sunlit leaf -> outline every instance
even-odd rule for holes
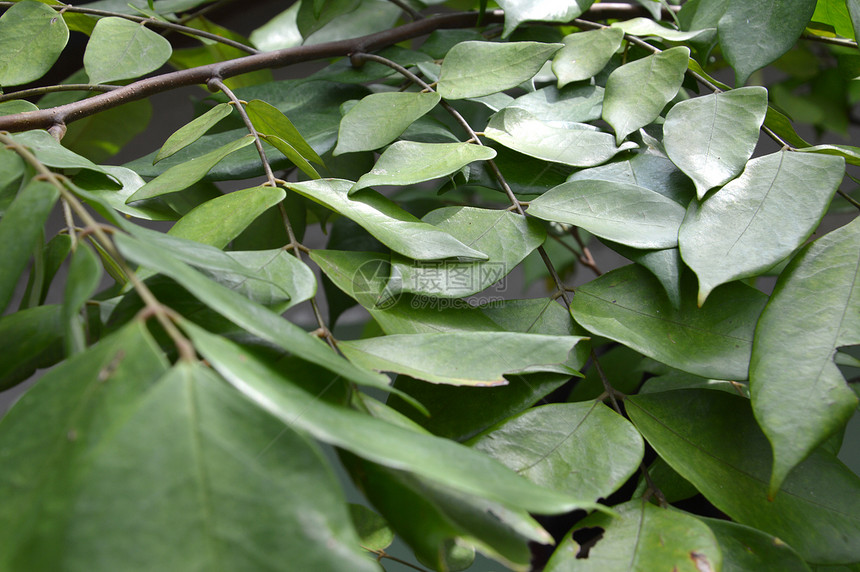
[[[566,84],[591,78],[602,70],[620,47],[624,35],[623,31],[613,27],[590,31],[571,34],[564,38],[564,47],[556,53],[553,59],[552,70],[558,78],[558,86],[562,87]]]

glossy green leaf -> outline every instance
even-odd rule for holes
[[[157,70],[168,61],[172,53],[172,47],[166,38],[138,23],[120,17],[107,17],[99,20],[92,33],[84,55],[84,65],[91,83],[98,84],[138,77]]]
[[[683,259],[697,274],[699,281],[699,304],[703,303],[713,288],[728,281],[760,274],[791,254],[804,243],[818,225],[843,178],[844,164],[840,158],[808,155],[784,151],[751,160],[741,176],[728,184],[700,205],[696,200],[691,203],[679,234],[680,251]]]
[[[288,371],[273,371],[252,355],[225,339],[217,337],[189,324],[183,324],[195,345],[220,374],[248,398],[291,426],[306,432],[323,441],[344,449],[363,458],[389,467],[411,472],[464,493],[542,514],[558,514],[577,507],[595,509],[595,504],[539,487],[518,476],[493,459],[454,442],[406,429],[352,410],[328,404],[305,392],[289,381]]]
[[[603,87],[588,85],[578,85],[560,89],[550,85],[521,96],[508,103],[505,107],[522,109],[526,111],[534,118],[545,123],[553,124],[561,120],[567,122],[586,122],[600,119],[604,92]]]
[[[625,482],[638,468],[644,453],[644,444],[641,437],[632,425],[600,402],[588,402],[547,405],[530,409],[471,440],[471,446],[497,459],[521,475],[536,483],[549,488],[595,499],[607,497]]]
[[[768,299],[764,294],[740,283],[726,285],[714,291],[704,306],[698,308],[695,301],[695,287],[691,280],[682,281],[681,308],[675,309],[668,300],[661,284],[645,269],[636,265],[630,265],[610,272],[595,280],[578,288],[571,304],[571,313],[578,323],[595,334],[618,341],[646,355],[675,368],[705,377],[740,381],[747,379],[753,335],[757,319]]]
[[[148,199],[180,191],[189,187],[200,180],[219,162],[232,153],[253,143],[253,137],[248,134],[221,147],[183,163],[178,164],[166,170],[160,175],[146,184],[127,199],[127,203]]]
[[[409,185],[444,177],[455,173],[472,162],[492,159],[497,153],[489,147],[468,143],[422,143],[407,141],[397,141],[384,151],[370,172],[362,176],[349,191],[351,192],[377,185]]]
[[[155,163],[174,154],[197,140],[221,121],[232,113],[233,106],[228,103],[222,103],[213,107],[203,114],[185,125],[172,134],[164,143],[153,161]]]
[[[557,122],[549,123],[541,121],[524,109],[512,107],[502,110],[492,117],[485,131],[485,136],[507,147],[536,158],[581,167],[589,167],[604,163],[621,151],[637,147],[635,143],[625,142],[619,146],[615,145],[612,135],[597,130],[588,124],[571,122]]]
[[[256,130],[270,143],[277,148],[298,167],[309,176],[313,178],[320,178],[316,171],[308,162],[313,162],[323,166],[322,160],[284,113],[272,105],[256,98],[246,105],[246,110]]]
[[[471,262],[453,261],[418,262],[398,256],[392,256],[392,268],[389,288],[392,293],[407,292],[435,297],[458,298],[477,293],[500,281],[499,288],[504,289],[503,279],[530,253],[544,242],[546,233],[541,224],[534,220],[512,212],[471,207],[446,207],[428,213],[422,220],[440,231],[446,232],[468,246],[488,255],[488,260]]]
[[[783,485],[783,491],[772,500],[768,500],[767,491],[771,465],[770,445],[755,422],[748,399],[705,389],[693,389],[632,396],[625,401],[628,415],[649,443],[678,473],[692,483],[715,506],[738,522],[776,536],[789,544],[807,561],[821,564],[857,561],[860,557],[860,548],[854,540],[860,532],[860,479],[831,454],[817,451],[792,471]]]
[[[37,369],[51,366],[63,357],[63,329],[60,305],[45,305],[30,308],[7,315],[0,318],[0,338],[6,341],[5,349],[0,355],[0,391],[3,391],[30,377]]]
[[[37,80],[47,73],[56,61],[65,47],[69,38],[69,30],[63,18],[54,10],[39,2],[26,0],[16,3],[0,17],[0,86],[4,87],[24,84]]]
[[[14,293],[19,278],[26,268],[28,262],[36,248],[41,248],[43,228],[54,205],[59,197],[59,192],[52,184],[41,180],[31,180],[18,194],[0,220],[0,244],[4,245],[3,257],[0,261],[0,312],[7,307]]]
[[[792,2],[781,2],[777,0],[769,0],[753,3],[742,0],[727,0],[725,12],[720,19],[718,25],[719,41],[725,58],[735,70],[737,86],[743,85],[753,72],[771,63],[788,51],[794,45],[809,22],[815,8],[816,0],[796,0]]]
[[[296,47],[302,43],[303,39],[297,25],[297,15],[302,3],[295,3],[252,32],[249,37],[254,46],[261,50],[266,52],[280,49]]]
[[[523,22],[532,20],[537,21],[566,23],[581,15],[593,4],[595,0],[502,0],[497,3],[505,11],[505,24],[503,36],[505,37],[511,34],[516,27]]]
[[[722,572],[744,572],[752,570],[772,569],[787,572],[811,572],[810,568],[792,548],[780,539],[750,527],[724,520],[700,517],[715,535],[723,556]]]
[[[658,250],[645,250],[637,249],[615,243],[609,243],[608,246],[626,258],[647,268],[660,282],[663,286],[666,294],[672,305],[675,309],[679,309],[681,304],[681,281],[684,265],[678,248],[673,248]]]
[[[357,383],[383,388],[388,388],[387,378],[356,367],[338,356],[322,341],[309,335],[297,326],[244,296],[216,283],[179,261],[166,250],[152,246],[141,240],[117,233],[115,241],[122,254],[134,262],[172,278],[215,311],[250,332],[333,372]]]
[[[625,33],[615,27],[571,34],[563,39],[564,47],[556,53],[553,59],[552,70],[558,78],[558,87],[593,77],[602,70],[620,47]]]
[[[441,99],[437,92],[417,93],[386,92],[369,95],[361,100],[346,113],[341,121],[338,136],[338,143],[333,154],[338,155],[342,153],[373,150],[383,147],[396,139],[415,121],[433,109]]]
[[[824,145],[806,146],[797,150],[806,153],[812,153],[839,156],[844,158],[847,163],[853,165],[860,165],[860,148],[847,145],[822,144]]]
[[[455,257],[464,257],[474,259],[486,259],[487,255],[466,245],[448,233],[420,220],[403,210],[393,202],[375,191],[365,190],[351,195],[347,194],[353,186],[353,182],[337,179],[322,179],[322,180],[297,183],[288,183],[287,187],[353,220],[388,247],[410,258],[418,260],[434,260]]]
[[[530,202],[527,213],[542,219],[578,226],[593,234],[609,240],[638,248],[657,249],[671,248],[677,245],[678,230],[684,218],[684,209],[675,202],[658,193],[642,187],[623,183],[595,180],[570,181],[552,189]]]
[[[614,507],[619,514],[618,518],[600,514],[591,515],[578,523],[559,545],[545,568],[546,572],[649,572],[657,570],[671,570],[679,572],[693,572],[716,571],[721,569],[722,557],[716,538],[709,527],[691,515],[672,508],[660,508],[641,499],[635,499]],[[581,546],[573,537],[577,530],[595,528],[598,536]]]
[[[850,390],[833,360],[837,347],[860,344],[860,218],[824,236],[799,252],[780,276],[771,299],[757,326],[750,372],[753,407],[756,418],[773,446],[774,462],[769,494],[773,496],[793,467],[828,437],[845,426],[859,404],[857,396]]]
[[[398,373],[431,382],[453,385],[492,386],[507,383],[502,374],[529,371],[553,371],[557,369],[552,367],[567,361],[570,350],[583,338],[575,336],[552,336],[506,332],[471,332],[449,331],[442,333],[418,334],[400,334],[342,342],[338,344],[339,349],[352,361],[365,368]],[[467,361],[463,356],[470,356]]]
[[[170,230],[168,234],[221,248],[225,247],[266,210],[282,201],[286,195],[285,191],[279,188],[261,186],[233,192],[206,202],[195,208],[179,220]]]
[[[648,153],[636,153],[630,159],[609,163],[605,165],[577,171],[568,177],[567,181],[586,180],[600,180],[611,181],[639,186],[659,193],[686,207],[695,195],[694,187],[691,180],[685,175],[669,160],[665,157]]]
[[[692,42],[701,41],[715,34],[716,29],[699,29],[691,31],[680,31],[661,25],[653,19],[645,18],[632,18],[632,19],[612,23],[612,28],[621,30],[626,34],[639,37],[657,37],[672,42],[683,42],[687,41]],[[655,0],[648,0],[657,5],[656,11],[660,11],[659,3]]]
[[[564,46],[560,44],[549,44],[537,42],[514,42],[506,43],[467,41],[455,45],[447,54],[443,62],[437,90],[443,99],[463,99],[488,95],[515,87],[533,77],[554,53]]]
[[[670,159],[695,182],[699,200],[711,188],[725,184],[739,174],[754,151],[767,108],[767,90],[762,87],[748,87],[721,93],[717,93],[680,102],[667,113],[663,131],[665,148]]]
[[[83,351],[87,346],[82,317],[80,313],[86,302],[95,292],[101,281],[102,269],[96,254],[87,246],[80,243],[70,259],[63,300],[62,318],[66,329],[66,334],[65,338],[67,355],[72,355]]]
[[[620,144],[627,135],[652,122],[658,117],[663,109],[677,94],[681,86],[689,61],[689,49],[685,47],[676,47],[626,64],[614,70],[607,79],[603,111],[603,118],[612,126],[616,133],[616,141]]]

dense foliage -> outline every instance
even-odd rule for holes
[[[399,0],[299,0],[244,39],[220,19],[213,0],[103,0],[82,7],[26,0],[0,4],[0,308],[0,391],[51,367],[0,420],[0,571],[250,570],[369,571],[395,564],[386,550],[396,535],[414,551],[413,565],[439,570],[466,570],[478,552],[513,570],[860,570],[860,479],[837,458],[847,423],[857,409],[860,326],[860,218],[849,170],[860,163],[860,148],[830,143],[848,130],[860,67],[860,0],[699,0],[618,4],[578,0]],[[151,153],[120,167],[109,160],[151,121],[150,95],[200,84],[195,116]],[[85,39],[83,67],[59,86],[42,84],[72,35]],[[587,246],[598,239],[631,263],[602,274]],[[512,273],[547,288],[542,296],[513,300],[504,280]],[[308,61],[322,63],[307,77],[273,82],[271,69]],[[348,504],[337,474],[346,474],[363,494],[362,504]],[[342,314],[367,316],[364,328],[334,328]],[[814,233],[828,212],[844,212],[835,231]],[[45,226],[53,210],[62,213],[64,229]],[[323,229],[325,249],[304,246]],[[299,316],[313,316],[312,333],[296,324]],[[803,139],[794,129],[799,122],[817,130]],[[244,181],[231,193],[213,182]],[[179,47],[177,33],[194,39],[194,47]],[[591,280],[571,288],[573,271]]]

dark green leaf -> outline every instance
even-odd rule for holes
[[[28,0],[13,4],[0,18],[0,86],[4,87],[24,84],[37,80],[47,73],[57,60],[67,43],[69,36],[69,30],[63,18],[55,11],[42,3]]]
[[[333,155],[350,152],[374,150],[383,147],[398,138],[413,122],[433,109],[440,100],[438,93],[411,93],[389,92],[369,95],[360,101],[347,112],[341,122],[338,135],[338,143]]]
[[[778,538],[749,527],[728,521],[709,518],[701,518],[715,534],[723,556],[722,572],[744,572],[752,570],[772,569],[787,572],[810,572],[810,568],[794,550]]]
[[[196,118],[176,131],[167,139],[158,152],[152,163],[155,163],[174,154],[197,140],[223,119],[232,114],[233,106],[228,103],[222,103],[213,107],[202,115]]]
[[[266,140],[281,151],[284,155],[309,176],[313,178],[319,178],[317,172],[308,164],[311,161],[323,166],[322,160],[299,132],[290,120],[279,110],[273,106],[263,101],[256,99],[247,104],[246,110],[255,128],[260,134],[265,136]]]
[[[25,309],[0,318],[0,339],[7,341],[4,350],[0,355],[0,392],[30,377],[37,369],[51,366],[63,357],[63,328],[60,305],[46,305]]]
[[[89,247],[80,243],[72,256],[69,265],[64,294],[62,317],[66,332],[65,338],[67,355],[72,355],[84,351],[87,346],[83,320],[80,314],[87,300],[93,295],[100,283],[102,275],[102,270],[96,255]]]

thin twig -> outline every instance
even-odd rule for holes
[[[0,103],[7,101],[23,99],[55,92],[76,91],[107,92],[123,87],[116,85],[80,84],[60,84],[62,85],[45,86],[10,92],[0,95]]]
[[[840,189],[841,190],[837,190],[837,193],[841,196],[850,204],[859,209],[860,209],[860,202],[857,201],[845,192]]]
[[[425,569],[397,557],[391,555],[386,552],[382,549],[373,549],[363,546],[360,547],[376,555],[378,561],[384,558],[388,559],[401,564],[408,567],[421,572],[427,572]]]
[[[401,0],[387,0],[401,9],[408,14],[413,21],[423,19],[423,15],[419,12],[414,9],[407,3]]]
[[[854,48],[855,50],[858,46],[857,42],[849,39],[821,36],[804,32],[801,36],[801,38],[806,40],[849,48]]]
[[[598,277],[604,273],[597,267],[596,262],[592,255],[590,250],[582,239],[578,227],[573,227],[571,234],[581,250],[581,255],[579,255],[579,262],[593,271]]]
[[[178,24],[152,18],[95,9],[66,5],[49,5],[47,6],[61,12],[77,13],[102,17],[117,17],[147,25],[177,31],[182,33],[215,41],[235,48],[250,54],[256,54],[260,51],[241,43],[214,34]],[[14,6],[17,2],[0,2],[0,8],[7,8]]]

